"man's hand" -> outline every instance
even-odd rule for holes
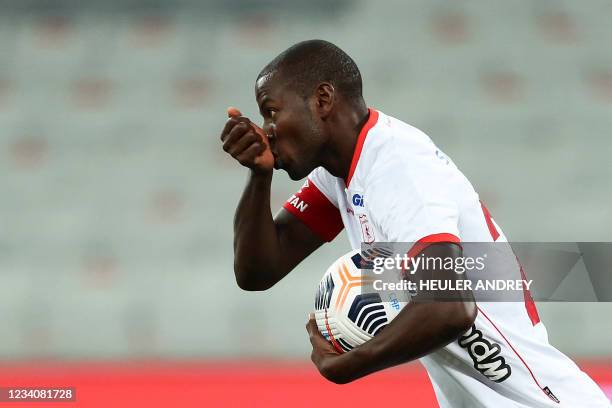
[[[366,342],[346,353],[338,354],[319,332],[314,318],[310,317],[307,327],[313,349],[311,358],[323,376],[334,383],[343,384],[358,379],[374,372],[414,360],[440,349],[456,339],[473,325],[477,313],[477,309],[471,291],[449,291],[439,298],[434,294],[420,291],[381,332]],[[421,252],[424,258],[432,257],[442,259],[462,257],[462,250],[460,246],[452,243],[436,243],[429,246]],[[459,276],[456,272],[437,268],[435,264],[430,268],[426,267],[431,263],[425,261],[420,273],[423,279],[457,280]]]
[[[309,335],[309,338],[312,345],[311,359],[319,371],[324,377],[333,382],[340,383],[339,375],[342,368],[341,356],[319,331],[313,314],[311,313],[308,321],[306,325],[306,329]]]
[[[234,158],[242,165],[251,169],[256,173],[267,174],[271,173],[274,167],[274,157],[270,149],[268,139],[264,131],[258,126],[253,123],[247,118],[242,116],[241,112],[237,108],[230,107],[227,111],[229,119],[227,121],[220,138],[223,143],[223,150],[230,154]]]
[[[250,291],[259,291],[269,289],[284,277],[304,259],[325,242],[299,219],[282,207],[274,218],[271,212],[270,201],[272,177],[275,160],[264,131],[242,115],[236,108],[228,108],[228,120],[221,134],[223,149],[243,165],[251,169],[248,180],[238,204],[234,219],[234,271],[237,283],[240,288]]]

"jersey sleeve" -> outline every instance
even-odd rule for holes
[[[318,168],[311,172],[303,186],[287,200],[283,206],[286,210],[295,216],[324,241],[329,242],[333,240],[340,232],[344,227],[330,178],[323,168]]]
[[[459,211],[454,191],[448,184],[452,182],[449,171],[442,164],[425,161],[421,163],[400,147],[382,164],[374,171],[374,186],[368,196],[375,218],[374,222],[378,225],[389,242],[409,243],[412,248],[409,253],[418,253],[433,243],[445,242],[460,243],[459,224]]]

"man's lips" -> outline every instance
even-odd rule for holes
[[[276,154],[273,154],[274,160],[274,168],[278,170],[279,169],[281,169],[281,161]]]
[[[282,161],[279,157],[278,154],[272,151],[272,152],[274,159],[274,168],[278,170],[278,169],[282,169],[283,162]]]

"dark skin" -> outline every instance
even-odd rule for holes
[[[283,81],[282,73],[276,72],[258,80],[255,89],[257,102],[264,121],[261,129],[233,107],[228,110],[229,118],[221,134],[224,150],[249,170],[249,177],[236,211],[234,222],[234,269],[237,282],[242,289],[252,291],[266,290],[276,284],[303,260],[323,244],[322,240],[300,221],[283,208],[274,218],[269,207],[273,168],[284,169],[294,181],[303,178],[320,165],[337,177],[346,179],[348,174],[359,132],[369,117],[365,101],[346,100],[331,83],[321,82],[307,98],[297,94]],[[470,293],[455,293],[455,301],[437,301],[417,299],[406,306],[386,328],[371,340],[347,353],[338,354],[329,342],[320,334],[313,319],[308,320],[307,328],[313,348],[311,359],[324,377],[335,383],[346,383],[382,369],[413,360],[435,351],[454,340],[472,325],[476,315],[476,308]],[[426,256],[456,257],[461,255],[461,249],[456,244],[432,244],[423,251]],[[439,279],[454,279],[455,273],[446,271],[424,271]]]
[[[325,378],[337,384],[348,383],[371,373],[420,358],[454,341],[472,325],[476,317],[477,311],[471,291],[449,291],[442,292],[419,292],[383,330],[370,340],[347,353],[339,354],[327,340],[322,336],[312,314],[306,326],[313,349],[310,358]],[[426,257],[460,257],[462,253],[461,247],[451,243],[432,244],[421,252]],[[455,281],[458,275],[454,271],[430,269],[421,271],[412,278],[416,280],[435,279]]]

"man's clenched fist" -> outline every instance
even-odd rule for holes
[[[274,167],[274,157],[270,149],[267,136],[261,128],[253,123],[247,118],[242,116],[241,111],[231,106],[227,111],[229,117],[221,134],[221,140],[223,143],[223,149],[244,166],[249,168],[256,172],[261,173],[271,172]]]

